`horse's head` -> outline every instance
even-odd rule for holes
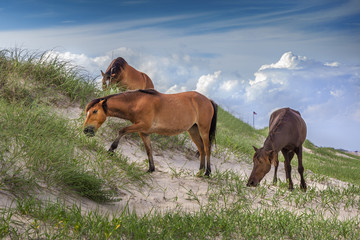
[[[106,119],[107,115],[107,107],[106,103],[107,99],[106,99],[99,100],[94,100],[90,102],[87,106],[85,111],[86,113],[86,119],[83,128],[84,133],[88,136],[93,137],[102,124]]]
[[[273,151],[267,151],[263,148],[258,149],[255,147],[253,147],[255,151],[255,153],[253,157],[253,160],[254,166],[248,181],[247,186],[257,186],[266,174],[270,171],[271,167],[271,163],[276,161],[277,157],[277,153]]]
[[[116,74],[111,72],[107,73],[104,73],[101,69],[101,74],[103,78],[102,81],[102,87],[104,91],[112,82],[112,81]]]

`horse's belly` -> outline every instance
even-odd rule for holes
[[[169,136],[177,135],[187,130],[181,129],[171,129],[165,128],[167,129],[158,128],[154,128],[156,129],[152,129],[151,132],[154,133],[162,135]]]
[[[151,132],[159,134],[164,135],[170,136],[179,134],[185,131],[186,131],[194,125],[194,116],[190,114],[183,111],[180,115],[177,111],[173,112],[169,111],[164,114],[158,116],[153,120],[151,128]]]
[[[186,123],[178,124],[173,123],[171,124],[166,123],[166,124],[159,122],[154,122],[150,130],[152,134],[153,133],[156,133],[162,135],[170,136],[177,135],[183,132],[188,130],[191,126],[190,127],[191,123],[187,124]]]

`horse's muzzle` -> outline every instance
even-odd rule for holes
[[[247,184],[248,187],[255,187],[260,183],[253,181],[255,180],[249,179],[248,183]]]
[[[88,126],[84,128],[84,132],[86,136],[91,137],[95,136],[95,127],[91,126]]]

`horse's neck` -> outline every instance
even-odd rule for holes
[[[270,133],[266,139],[264,143],[264,146],[263,146],[266,151],[267,151],[271,150],[277,152],[281,150],[281,146],[278,146],[278,142],[276,141],[276,137],[275,133]]]
[[[127,95],[123,93],[113,97],[107,100],[108,111],[107,116],[113,117],[117,117],[122,119],[129,120],[131,119],[131,114],[129,111],[129,104],[131,104],[129,100],[130,100]]]

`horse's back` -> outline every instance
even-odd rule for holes
[[[201,112],[202,110],[206,110],[210,107],[212,106],[211,102],[208,98],[201,94],[195,91],[187,91],[189,92],[184,92],[173,94],[163,94],[159,93],[159,95],[162,99],[161,98],[162,107],[167,108],[172,108],[172,111],[176,111],[180,113],[181,113],[181,111],[184,113],[197,112]]]
[[[304,121],[299,112],[290,108],[282,108],[272,113],[270,118],[269,127],[269,133],[276,134],[280,138],[286,140],[295,144],[296,145],[300,145],[305,141],[306,137],[307,130],[305,121]]]
[[[145,94],[152,95],[151,99],[152,103],[148,103],[154,108],[154,129],[159,129],[164,128],[168,129],[170,134],[176,134],[188,130],[195,124],[202,125],[206,125],[210,123],[214,112],[211,101],[204,96],[194,91],[171,94],[162,94],[153,89],[149,89],[145,90],[139,90]]]

